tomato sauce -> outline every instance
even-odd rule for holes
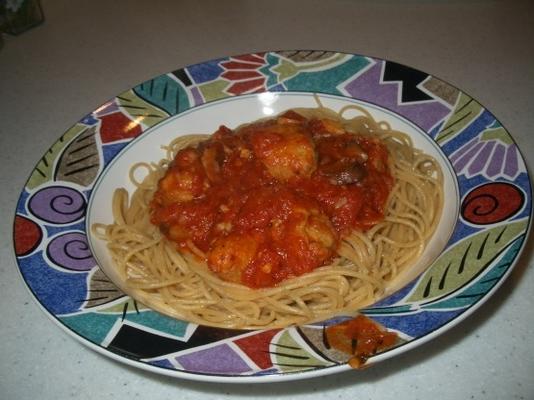
[[[336,121],[325,119],[307,119],[291,111],[276,118],[251,124],[233,131],[223,125],[206,141],[179,151],[158,186],[151,203],[151,221],[182,251],[200,250],[205,255],[209,268],[223,279],[244,284],[252,288],[269,287],[288,278],[301,275],[327,263],[334,257],[340,239],[354,229],[365,231],[383,219],[386,204],[393,181],[388,165],[388,153],[385,145],[377,139],[344,131]]]

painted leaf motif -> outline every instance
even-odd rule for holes
[[[473,304],[483,297],[497,283],[512,264],[513,260],[517,257],[525,236],[521,236],[515,240],[503,256],[491,269],[472,285],[467,286],[464,290],[459,291],[454,297],[448,298],[443,300],[424,305],[422,308],[436,310],[441,309],[462,308],[467,307]]]
[[[306,59],[302,58],[291,58],[291,61],[281,59],[278,65],[271,67],[272,71],[276,73],[279,77],[279,81],[282,82],[294,76],[301,71],[316,71],[325,70],[338,65],[341,61],[345,61],[347,57],[345,55],[332,53],[327,57],[313,59],[313,58]]]
[[[92,308],[113,302],[123,296],[125,300],[124,303],[119,304],[115,304],[110,308],[105,311],[111,312],[120,312],[125,308],[125,303],[134,301],[128,297],[104,274],[100,268],[96,268],[95,272],[91,274],[88,287],[88,297],[84,308]],[[126,306],[128,308],[135,310],[134,304],[132,302],[132,307]]]
[[[70,142],[62,153],[56,168],[55,175],[56,180],[71,182],[84,186],[88,186],[96,180],[100,165],[100,160],[95,136],[96,130],[95,126],[84,130],[71,142]]]
[[[477,117],[484,111],[483,107],[473,99],[464,93],[462,93],[454,111],[449,117],[441,129],[436,138],[436,142],[440,143],[444,142],[455,136],[472,122]]]
[[[405,302],[424,302],[448,295],[463,287],[475,278],[493,263],[502,252],[509,246],[512,241],[525,232],[527,220],[517,222],[499,226],[476,234],[460,242],[443,254],[421,278],[416,288]]]
[[[336,53],[329,51],[300,50],[294,51],[281,51],[276,53],[295,62],[313,62],[330,58],[333,56],[337,55]]]
[[[299,67],[292,62],[285,60],[282,59],[279,65],[273,68],[273,71],[278,75],[280,83],[296,75],[299,71]]]
[[[148,102],[163,110],[169,115],[175,115],[182,111],[186,110],[190,107],[188,95],[184,87],[178,82],[167,75],[161,75],[161,76],[145,82],[137,86],[133,89],[136,95]]]
[[[41,159],[32,173],[27,183],[27,189],[33,189],[46,182],[53,179],[53,173],[54,163],[56,159],[61,153],[70,140],[76,136],[81,132],[87,129],[87,126],[79,123],[73,126],[62,135],[50,148]]]
[[[299,73],[282,82],[287,90],[303,91],[302,90],[334,94],[351,94],[347,87],[346,83],[360,71],[374,62],[370,59],[362,56],[353,56],[349,57],[341,53],[330,59],[321,61],[314,63],[307,63],[299,66]],[[281,81],[284,76],[292,71],[285,72],[286,65],[282,63],[278,66],[271,69],[279,75]]]
[[[401,314],[406,313],[412,311],[412,305],[408,304],[403,304],[405,305],[393,306],[375,307],[367,308],[360,311],[367,316],[379,315],[396,314]]]
[[[225,91],[228,86],[230,85],[228,81],[224,80],[215,80],[198,86],[198,88],[206,102],[212,101],[224,98],[228,96],[228,95]]]
[[[298,328],[302,336],[306,338],[308,343],[312,345],[322,356],[337,363],[345,363],[349,361],[350,355],[348,354],[327,346],[326,342],[324,338],[324,328],[320,327],[303,326]]]
[[[165,119],[170,115],[163,110],[137,96],[133,90],[129,90],[116,97],[118,104],[122,107],[123,111],[129,115],[132,119],[149,127],[153,126]]]
[[[125,313],[123,314],[132,313],[138,313],[142,311],[149,310],[149,308],[141,303],[123,293],[123,297],[119,297],[120,301],[116,301],[112,300],[110,306],[102,308],[98,308],[100,313]]]
[[[311,369],[322,368],[332,364],[320,358],[305,348],[295,339],[294,335],[299,336],[297,329],[291,328],[283,331],[271,344],[271,352],[273,359],[273,364],[285,372],[295,372],[295,371]]]
[[[494,124],[490,126],[484,131],[482,132],[481,137],[481,141],[490,141],[495,140],[500,142],[508,146],[515,143],[510,135],[498,121],[496,120]]]

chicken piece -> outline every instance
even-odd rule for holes
[[[248,127],[247,133],[251,133],[251,139],[253,151],[255,155],[263,164],[272,176],[282,182],[286,182],[292,178],[299,177],[309,177],[316,168],[316,156],[313,141],[307,132],[300,124],[294,123],[293,124],[275,122],[273,123],[257,126]]]
[[[282,187],[260,189],[251,196],[243,206],[235,221],[239,228],[248,231],[261,231],[264,236],[264,242],[268,244],[273,251],[280,256],[280,266],[273,269],[259,262],[255,262],[256,274],[252,271],[247,271],[249,282],[254,282],[254,286],[269,286],[289,276],[297,276],[321,266],[330,259],[334,252],[337,244],[337,232],[326,215],[320,211],[318,205],[315,201],[292,190]],[[277,275],[269,277],[265,274]],[[254,275],[261,275],[261,279]]]
[[[215,241],[208,255],[208,266],[224,280],[243,283],[251,287],[269,287],[291,276],[297,276],[325,264],[333,256],[337,243],[337,232],[326,215],[322,213],[315,201],[283,186],[261,188],[249,197],[234,220],[230,232]]]
[[[223,236],[216,240],[208,254],[208,264],[211,270],[218,274],[222,279],[232,282],[241,283],[241,277],[242,273],[252,260],[256,254],[260,240],[258,235],[248,234],[232,233],[227,236]]]
[[[309,121],[309,128],[312,133],[314,137],[319,136],[333,136],[347,133],[341,123],[332,119],[324,118],[322,119],[313,119]]]
[[[306,237],[309,243],[316,243],[328,252],[333,251],[336,244],[336,238],[335,231],[328,217],[317,210],[311,210],[305,223],[300,227],[302,235]]]
[[[277,117],[277,123],[280,124],[299,124],[306,121],[306,118],[301,115],[293,110],[290,110],[285,112],[281,115]]]
[[[202,165],[209,180],[216,183],[220,181],[221,166],[224,161],[224,154],[223,143],[216,141],[209,141],[202,150],[201,161]]]
[[[279,230],[282,228],[284,232],[279,238],[278,244],[280,252],[284,253],[287,264],[291,269],[290,275],[297,276],[309,272],[322,265],[329,260],[334,253],[337,242],[337,234],[328,217],[315,208],[307,209],[299,208],[295,208],[289,220],[282,226],[275,227],[273,230]],[[273,236],[278,236],[275,232]]]
[[[209,185],[209,183],[204,168],[200,160],[197,150],[192,148],[187,148],[180,151],[175,158],[175,160],[163,178],[161,178],[158,184],[158,190],[155,195],[155,199],[157,199],[161,205],[168,205],[177,202],[181,203],[190,201],[202,194]]]

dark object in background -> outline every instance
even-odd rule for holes
[[[13,35],[17,35],[44,22],[44,16],[40,2],[40,0],[0,0],[0,31]]]

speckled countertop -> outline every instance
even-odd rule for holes
[[[531,167],[534,148],[534,46],[533,2],[526,1],[387,1],[155,1],[42,1],[47,22],[17,37],[5,37],[0,54],[0,148],[2,164],[1,182],[0,347],[0,398],[5,399],[130,399],[296,398],[421,399],[534,399],[534,309],[531,302],[534,283],[532,239],[526,246],[512,274],[489,301],[473,315],[437,339],[367,370],[346,372],[317,379],[271,384],[231,384],[194,382],[162,376],[132,368],[91,351],[56,326],[37,306],[21,279],[12,252],[12,222],[18,194],[37,161],[62,132],[87,113],[115,95],[151,77],[187,65],[227,55],[279,49],[327,49],[374,56],[406,64],[436,76],[464,90],[493,112],[515,139]]]

